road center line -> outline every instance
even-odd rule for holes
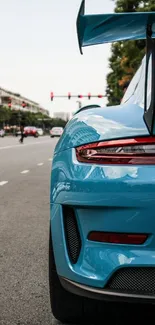
[[[29,170],[25,170],[21,172],[21,174],[25,174],[29,172]]]
[[[0,186],[2,186],[8,183],[8,181],[1,181],[0,184]]]
[[[38,163],[37,166],[41,166],[45,164],[43,163]]]

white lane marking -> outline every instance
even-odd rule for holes
[[[26,146],[36,145],[41,144],[45,144],[50,142],[48,141],[41,141],[43,142],[39,142],[35,143],[35,142],[27,144],[21,144],[10,146],[0,147],[0,150],[8,149],[15,148],[24,148]]]
[[[51,161],[54,159],[50,158],[47,160]]]
[[[37,166],[43,166],[45,164],[43,163],[38,163]]]
[[[8,183],[8,181],[1,181],[0,184],[0,186],[2,186]]]
[[[25,170],[21,172],[21,174],[25,174],[29,172],[29,170]]]

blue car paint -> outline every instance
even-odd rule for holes
[[[51,209],[52,236],[53,240],[55,256],[58,274],[71,280],[87,285],[97,287],[104,287],[111,275],[120,267],[135,266],[155,266],[155,220],[154,216],[155,206],[155,176],[153,180],[152,175],[155,175],[155,166],[103,166],[84,164],[77,162],[75,154],[75,149],[68,149],[55,155],[53,162],[52,176]],[[76,265],[72,265],[69,259],[66,247],[63,227],[62,204],[72,205],[75,210],[78,222],[82,240],[82,250],[78,261]],[[106,231],[148,233],[149,237],[145,244],[139,246],[129,245],[119,245],[96,243],[87,240],[88,233],[93,230]]]
[[[76,158],[75,147],[92,142],[123,138],[133,138],[139,136],[149,136],[148,131],[143,119],[143,109],[139,106],[133,104],[133,98],[129,103],[114,107],[97,108],[83,111],[74,116],[72,120],[68,123],[56,147],[53,162],[51,180],[51,227],[55,259],[58,274],[73,281],[87,285],[101,288],[105,286],[108,280],[118,268],[132,266],[155,266],[155,175],[155,166],[98,165],[92,164],[79,163]],[[80,231],[82,242],[82,249],[78,261],[75,265],[71,264],[67,251],[63,225],[62,206],[65,204],[73,207],[75,211]],[[88,233],[93,230],[99,230],[115,232],[147,233],[149,237],[145,244],[141,245],[118,245],[92,242],[87,239]]]
[[[77,21],[77,31],[80,48],[85,46],[96,45],[105,43],[109,43],[118,41],[131,40],[135,40],[146,39],[146,35],[147,23],[152,24],[155,20],[155,12],[139,12],[102,14],[84,15],[85,8],[85,1],[83,1],[80,9]],[[155,37],[155,29],[153,25],[153,30],[152,37]]]
[[[155,266],[155,166],[102,165],[79,163],[76,158],[75,147],[92,142],[123,138],[132,138],[140,136],[149,136],[148,130],[143,119],[144,109],[130,101],[128,103],[115,107],[97,108],[84,111],[75,115],[73,119],[68,123],[56,147],[52,166],[50,204],[50,215],[53,246],[57,272],[61,276],[85,285],[103,288],[111,276],[117,269],[132,266]],[[116,15],[99,15],[82,17],[78,19],[83,19],[81,26],[80,45],[84,46],[113,40],[112,34],[115,33],[115,40],[120,40],[119,35],[126,39],[134,39],[133,31],[134,29],[136,39],[144,37],[144,24],[146,36],[146,20],[155,14],[139,13],[119,16],[118,21]],[[76,215],[82,242],[82,247],[78,261],[74,266],[71,262],[68,255],[64,231],[62,205],[68,205],[73,207]],[[91,230],[118,232],[143,233],[148,234],[148,238],[143,245],[124,245],[93,242],[87,239],[88,235]],[[104,23],[105,27],[103,32]]]
[[[100,44],[107,43],[115,41],[134,40],[141,39],[146,39],[146,28],[149,17],[155,17],[155,13],[152,12],[146,13],[126,13],[120,14],[122,13],[112,14],[86,15],[83,18],[81,15],[81,23],[83,26],[83,30],[81,30],[82,37],[81,42],[83,47],[87,46]],[[155,37],[155,30],[153,37]]]
[[[99,108],[90,109],[82,112],[74,116],[72,120],[68,122],[63,134],[55,149],[55,153],[71,148],[85,144],[98,141],[103,141],[112,139],[141,136],[149,136],[148,130],[143,119],[143,110],[140,106],[132,104],[124,104],[118,106]]]

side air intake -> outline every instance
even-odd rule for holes
[[[77,222],[74,210],[73,208],[65,206],[63,206],[64,227],[65,231],[66,243],[68,251],[68,254],[70,259],[73,264],[76,264],[77,260],[78,260],[81,249],[81,240]]]

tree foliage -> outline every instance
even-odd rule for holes
[[[131,80],[133,76],[138,68],[145,53],[146,49],[146,44],[145,40],[141,40],[137,41],[133,41],[117,42],[112,44],[111,49],[112,53],[109,62],[110,71],[107,77],[107,84],[106,93],[108,100],[108,105],[115,105],[119,104],[121,99],[123,95],[123,87],[126,82]],[[115,1],[115,13],[122,12],[151,11],[155,11],[155,0],[142,0],[144,1],[136,0],[112,0]]]
[[[58,126],[63,127],[66,125],[66,121],[63,120],[58,118],[47,118],[47,116],[40,113],[35,113],[23,111],[11,110],[10,109],[6,107],[0,106],[0,128],[4,127],[5,125],[12,126],[19,126],[22,124],[26,126],[33,126],[40,127],[45,129],[49,129],[55,126]]]

